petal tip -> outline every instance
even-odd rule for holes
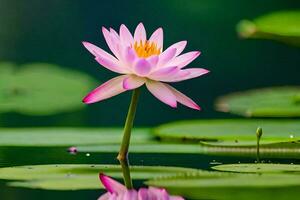
[[[196,104],[195,104],[193,108],[194,109],[198,111],[201,111],[202,110],[201,107]]]
[[[210,73],[210,71],[206,69],[203,69],[203,75],[206,74]]]
[[[110,187],[109,179],[110,178],[103,173],[101,171],[99,174],[99,178],[104,187],[110,192],[112,193],[112,191]]]
[[[107,28],[106,30],[106,26],[105,28],[103,25],[101,29],[103,34],[108,33],[109,32]]]
[[[193,109],[198,111],[200,111],[202,110],[200,106],[195,103],[195,102],[191,102],[191,104],[190,105],[188,105],[189,108]],[[186,106],[187,106],[187,105]]]
[[[177,102],[173,102],[175,103],[170,103],[170,106],[173,108],[177,108]]]
[[[99,178],[101,181],[102,183],[106,177],[107,177],[104,173],[100,172],[99,174]]]
[[[81,42],[84,47],[88,49],[89,49],[89,48],[91,45],[92,44],[86,41],[83,41]]]
[[[89,99],[89,95],[87,95],[87,96],[83,98],[82,102],[85,104],[91,104],[92,102],[90,98]]]

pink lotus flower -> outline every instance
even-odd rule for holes
[[[109,98],[126,91],[135,89],[145,84],[148,89],[156,98],[172,107],[177,107],[177,102],[194,109],[199,110],[201,109],[194,101],[166,83],[171,82],[177,82],[201,76],[209,72],[207,69],[197,68],[183,69],[201,54],[199,51],[193,51],[180,55],[184,49],[187,43],[185,40],[172,45],[163,51],[163,28],[158,28],[147,40],[145,28],[141,22],[136,28],[133,37],[125,25],[120,26],[119,34],[113,29],[108,30],[103,27],[102,31],[108,46],[114,55],[108,53],[96,46],[87,42],[83,42],[83,45],[95,56],[95,60],[101,65],[110,70],[117,73],[122,74],[106,82],[87,95],[83,100],[84,103],[88,104],[97,102]]]
[[[107,176],[103,175],[105,174],[100,174],[100,179],[102,183],[108,192],[97,199],[100,200],[184,200],[184,198],[177,196],[170,196],[165,189],[163,189],[152,187],[146,188],[142,188],[137,191],[138,190],[132,189],[128,190],[125,186]]]

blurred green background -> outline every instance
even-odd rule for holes
[[[112,27],[116,29],[124,22],[132,32],[139,22],[143,22],[149,34],[162,25],[164,29],[165,47],[181,40],[188,40],[187,50],[200,50],[203,54],[189,66],[208,68],[212,73],[203,77],[173,85],[191,97],[202,106],[203,112],[197,112],[181,106],[175,110],[156,100],[145,88],[141,97],[136,118],[136,125],[143,126],[154,125],[179,119],[225,117],[225,114],[215,112],[213,106],[216,97],[230,92],[253,88],[278,85],[300,85],[299,75],[300,49],[271,41],[257,40],[240,40],[237,35],[235,29],[236,24],[242,19],[251,19],[272,11],[295,9],[300,7],[300,1],[290,0],[245,0],[241,1],[231,0],[159,0],[145,1],[133,0],[103,1],[91,0],[87,1],[73,0],[54,0],[50,1],[32,0],[28,1],[10,0],[0,0],[0,61],[9,61],[21,64],[36,62],[42,62],[65,66],[70,69],[80,71],[94,77],[100,84],[115,75],[98,65],[90,54],[83,48],[81,41],[89,41],[108,51],[107,47],[101,32],[101,26]],[[130,91],[105,101],[87,106],[79,111],[71,112],[49,116],[29,116],[13,113],[0,114],[0,126],[9,126],[119,126],[123,125],[130,98]],[[60,96],[52,96],[52,101],[60,101]]]

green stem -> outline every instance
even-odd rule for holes
[[[124,129],[123,137],[121,147],[119,153],[117,157],[118,160],[121,161],[127,160],[128,152],[130,141],[131,133],[135,116],[140,91],[139,89],[135,89],[132,94],[131,102],[129,108],[125,124]]]
[[[257,139],[257,163],[260,163],[260,139]]]
[[[257,153],[256,157],[257,155],[257,163],[260,163],[260,140],[262,136],[263,132],[261,127],[258,127],[256,131],[257,144],[256,151],[257,149],[256,155]]]
[[[133,185],[132,180],[130,175],[130,171],[128,159],[124,159],[126,160],[120,160],[120,162],[122,169],[124,182],[127,189],[133,189]]]

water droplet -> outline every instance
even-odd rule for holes
[[[89,157],[90,155],[90,153],[86,153],[86,156]]]
[[[238,164],[242,163],[240,162],[242,161],[238,161]]]
[[[289,137],[292,139],[293,137],[294,139],[294,135],[291,134]]]
[[[292,165],[295,163],[290,163]]]
[[[214,160],[208,164],[217,165],[222,164],[224,164],[215,160]]]

